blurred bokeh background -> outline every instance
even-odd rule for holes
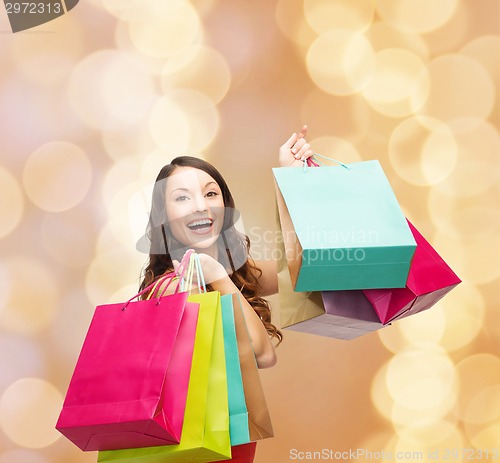
[[[270,0],[255,2],[240,0],[82,0],[74,10],[56,20],[23,33],[11,34],[5,10],[0,16],[0,463],[80,463],[96,461],[96,453],[82,453],[53,428],[95,305],[127,299],[135,293],[146,257],[134,248],[146,224],[149,191],[160,167],[179,154],[199,155],[219,168],[232,189],[256,258],[272,258],[275,208],[271,168],[277,165],[277,148],[306,122],[315,151],[348,162],[379,159],[405,213],[464,281],[432,309],[350,342],[286,331],[275,368],[261,371],[277,437],[258,444],[256,463],[289,462],[291,449],[306,451],[365,449],[375,452],[409,452],[405,461],[424,461],[418,452],[439,451],[443,461],[446,449],[458,449],[452,461],[466,461],[473,450],[476,461],[489,461],[500,446],[499,189],[499,61],[499,0]]]

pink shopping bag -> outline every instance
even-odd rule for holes
[[[136,296],[126,303],[112,304],[97,306],[74,371],[56,427],[65,436],[83,450],[111,450],[155,446],[178,443],[181,436],[198,314],[199,304],[187,302],[188,293],[178,293],[159,298],[131,302]],[[149,287],[138,295],[152,289]]]
[[[385,289],[374,289],[362,290],[372,305],[382,323],[386,323],[418,313],[428,309],[461,282],[459,278],[412,224],[408,221],[412,233],[417,243],[416,249],[405,288]]]

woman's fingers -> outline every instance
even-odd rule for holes
[[[308,126],[306,125],[304,125],[298,135],[298,138],[305,138],[307,134],[308,128]]]
[[[292,153],[296,159],[303,161],[313,156],[314,152],[310,148],[310,144],[306,142],[305,136],[306,138],[308,128],[307,125],[304,125],[298,135],[297,140],[291,149]]]
[[[285,148],[291,149],[294,145],[297,140],[297,134],[295,133],[293,133],[290,137],[283,145],[284,149]]]
[[[308,130],[308,125],[303,125],[300,132],[292,134],[288,140],[280,147],[279,154],[280,166],[292,166],[301,165],[296,161],[303,161],[311,157],[314,153],[311,149],[305,138]],[[293,157],[290,164],[290,153]]]

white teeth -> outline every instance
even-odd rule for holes
[[[196,227],[211,226],[212,222],[211,220],[205,219],[206,220],[202,220],[191,222],[189,225],[188,223],[188,227]]]

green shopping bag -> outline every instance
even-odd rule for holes
[[[207,463],[231,458],[227,381],[220,292],[212,292],[189,295],[188,301],[200,304],[196,336],[181,439],[179,444],[146,448],[105,451],[99,452],[98,462],[106,462],[119,461],[129,463]]]
[[[295,291],[313,291],[405,287],[411,261],[416,248],[416,243],[398,203],[379,162],[375,160],[346,165],[315,167],[304,170],[299,168],[274,168],[278,209],[288,265],[293,286]]]
[[[231,446],[250,443],[250,436],[248,416],[248,412],[246,404],[240,363],[236,333],[233,303],[233,295],[229,294],[221,296],[221,304],[224,335],[224,343],[226,364],[228,392],[230,435]]]

